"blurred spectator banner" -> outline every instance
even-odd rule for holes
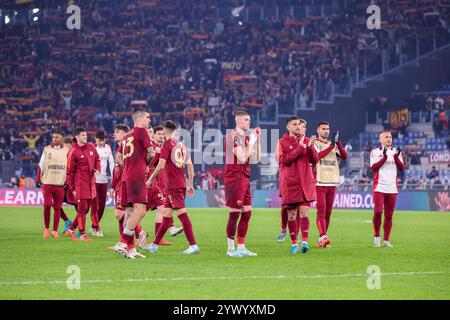
[[[444,163],[442,164],[448,163],[446,164],[450,163],[450,153],[448,152],[431,152],[429,155],[429,162],[432,163]]]
[[[430,191],[428,192],[400,192],[397,199],[396,210],[433,211],[450,211],[450,199],[447,191],[440,192]],[[26,189],[24,188],[5,188],[0,190],[0,206],[43,206],[43,197],[41,189],[35,188]],[[362,209],[373,210],[372,192],[337,192],[334,204],[334,208],[341,209]],[[204,207],[225,207],[225,195],[224,190],[196,190],[194,198],[186,197],[186,203],[187,207],[197,208]],[[258,208],[279,208],[281,204],[278,192],[278,190],[253,190],[253,207]],[[114,203],[108,194],[106,205],[111,207]],[[315,202],[310,207],[315,208]]]
[[[407,127],[409,123],[409,110],[406,108],[403,109],[398,111],[391,111],[389,115],[390,120],[391,128],[394,128]]]
[[[240,70],[242,68],[242,64],[241,63],[231,62],[222,62],[221,66],[223,70]]]

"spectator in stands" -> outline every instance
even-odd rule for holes
[[[0,139],[0,149],[5,150],[9,145],[6,141],[5,137],[1,136]]]
[[[358,190],[359,192],[359,182],[357,177],[356,176],[353,180],[353,182],[351,186],[351,191],[357,192]]]
[[[26,135],[23,136],[23,137],[28,144],[28,148],[31,149],[35,149],[36,147],[36,142],[39,140],[40,136],[41,135],[37,135],[33,137],[30,137]]]
[[[204,174],[201,180],[202,188],[202,190],[209,190],[208,186],[208,182],[206,174],[205,176]]]
[[[417,182],[414,178],[414,177],[410,175],[405,181],[405,183],[403,189],[412,190],[418,189],[417,186]]]
[[[432,171],[431,169],[430,173],[428,173],[427,177],[431,180],[435,178],[437,176],[439,176],[439,172],[434,165],[433,167],[432,165]]]
[[[412,153],[410,153],[410,164],[413,165],[420,165],[421,161],[420,163],[420,154],[419,154],[416,152]]]
[[[18,185],[19,188],[25,188],[26,184],[25,176],[23,175],[22,174],[19,178]]]
[[[440,112],[445,110],[445,105],[444,107],[445,102],[441,96],[438,96],[434,101],[435,107],[434,105],[435,112],[436,114],[440,113]]]
[[[349,158],[350,158],[352,150],[353,149],[352,146],[349,141],[348,141],[345,146],[344,148],[347,153]]]
[[[364,192],[367,192],[370,186],[370,179],[365,173],[361,178],[359,182],[359,184],[362,188]]]
[[[216,190],[220,190],[221,184],[220,177],[218,174],[215,178],[215,188]]]
[[[17,177],[11,177],[8,187],[11,188],[17,188],[18,186],[18,181]]]
[[[438,175],[436,176],[435,177],[433,183],[433,190],[441,190],[443,189],[443,185],[440,179],[440,176]]]
[[[0,149],[0,161],[3,160],[13,160],[14,158],[14,156],[10,149],[7,148],[6,150]]]
[[[411,158],[407,152],[403,152],[402,154],[404,165],[405,163],[405,170],[409,170],[411,163]]]
[[[430,112],[431,115],[434,108],[434,101],[432,96],[428,96],[427,100],[426,101],[426,105],[425,107],[426,111]]]
[[[200,189],[201,191],[202,187],[202,174],[201,172],[197,172],[194,176],[194,185],[196,189]]]
[[[208,190],[214,190],[215,188],[215,179],[209,171],[206,178],[208,186]]]
[[[429,180],[428,180],[426,176],[420,176],[418,189],[421,190],[427,190]]]

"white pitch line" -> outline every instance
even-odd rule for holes
[[[80,281],[81,284],[101,283],[128,282],[150,282],[173,281],[210,281],[233,280],[246,280],[269,279],[313,279],[336,278],[366,277],[373,274],[363,273],[355,273],[356,274],[308,275],[295,275],[297,276],[287,275],[261,276],[240,276],[218,277],[188,277],[166,278],[152,278],[130,279],[117,279],[113,280],[109,279],[85,280]],[[51,285],[66,284],[66,281],[57,280],[53,281],[29,281],[7,282],[0,282],[0,285]],[[433,275],[444,274],[448,272],[430,271],[432,272],[406,272],[380,273],[380,276],[400,276]]]

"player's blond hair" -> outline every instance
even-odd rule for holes
[[[146,110],[141,108],[136,108],[138,109],[134,109],[132,113],[132,118],[133,122],[135,122],[139,120],[139,119],[143,117],[147,114],[150,113]]]
[[[249,113],[245,111],[241,110],[239,111],[237,111],[235,115],[235,117],[248,116],[249,116]]]

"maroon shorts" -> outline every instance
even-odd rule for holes
[[[121,190],[121,195],[120,204],[124,207],[131,207],[134,203],[138,203],[147,204],[147,189],[146,185],[145,180],[138,180],[136,181],[122,181]]]
[[[226,206],[232,208],[241,209],[245,206],[251,206],[252,202],[251,194],[250,189],[250,181],[248,177],[244,176],[233,179],[229,178],[224,180],[225,190]]]
[[[283,203],[282,208],[289,210],[295,209],[301,207],[299,206],[303,206],[310,207],[310,203],[308,202],[295,202],[297,203],[292,203],[284,204]]]
[[[175,210],[184,208],[186,207],[185,202],[186,192],[186,188],[180,188],[176,189],[167,189],[167,195],[166,193],[165,198],[164,207],[166,208],[170,208]]]
[[[146,211],[153,210],[155,210],[157,207],[162,206],[165,204],[165,199],[162,193],[158,187],[156,186],[152,186],[151,188],[147,188],[147,196],[148,200],[146,208]]]
[[[44,201],[44,206],[52,206],[55,208],[61,208],[65,197],[65,191],[64,186],[59,186],[42,184],[42,190]]]

